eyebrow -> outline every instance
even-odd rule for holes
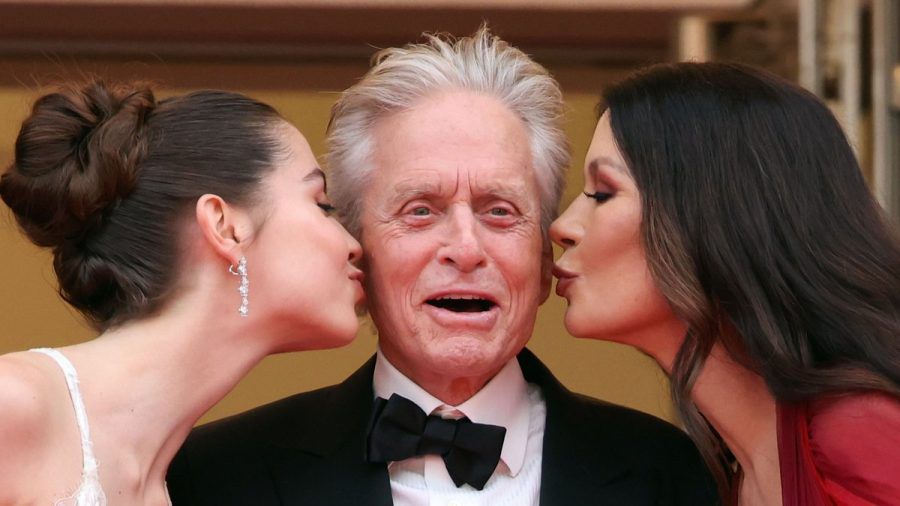
[[[618,171],[623,174],[628,175],[628,170],[623,164],[607,156],[599,156],[591,161],[588,166],[588,171],[591,177],[596,177],[596,173],[601,165],[606,165]]]
[[[304,182],[309,181],[313,181],[319,179],[322,181],[324,190],[327,194],[327,180],[325,175],[323,171],[319,168],[315,166],[303,179]]]
[[[395,203],[404,202],[411,199],[429,196],[436,196],[441,194],[441,184],[436,182],[423,182],[420,180],[409,180],[400,182],[394,186],[394,190],[390,196],[390,202]]]
[[[527,197],[528,193],[523,182],[519,181],[508,181],[504,182],[495,182],[489,187],[480,189],[480,193],[484,194],[487,198],[497,198],[513,202],[527,202]]]

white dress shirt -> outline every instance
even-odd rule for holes
[[[457,488],[448,473],[440,455],[428,455],[392,462],[388,464],[394,506],[538,506],[540,486],[543,439],[546,413],[546,407],[539,388],[526,382],[517,360],[513,358],[475,395],[458,406],[448,406],[424,390],[394,367],[378,350],[373,381],[374,395],[387,399],[395,393],[412,401],[426,413],[451,418],[467,417],[473,422],[502,426],[507,428],[498,467],[481,492],[467,484]]]

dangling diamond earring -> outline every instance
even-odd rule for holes
[[[229,265],[228,271],[233,275],[238,276],[241,278],[238,290],[241,296],[241,304],[238,310],[239,315],[243,317],[248,316],[248,307],[249,281],[247,273],[247,261],[245,256],[242,256],[238,263],[237,271],[234,270],[234,265]]]

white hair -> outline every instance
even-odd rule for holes
[[[373,129],[380,118],[411,108],[422,98],[441,92],[462,90],[480,93],[496,98],[521,119],[529,133],[532,158],[540,192],[542,229],[546,232],[556,215],[564,184],[564,172],[569,163],[569,146],[562,127],[563,111],[562,94],[557,83],[544,68],[525,54],[494,35],[483,25],[474,35],[457,39],[447,35],[426,34],[427,42],[382,50],[373,57],[372,67],[358,83],[346,90],[332,108],[328,131],[328,164],[331,174],[330,197],[338,208],[345,225],[357,238],[360,233],[360,198],[372,175]]]

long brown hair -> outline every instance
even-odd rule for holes
[[[729,496],[731,481],[726,448],[690,399],[691,389],[713,346],[720,342],[736,360],[760,374],[778,401],[796,401],[824,394],[876,389],[900,397],[900,238],[868,190],[852,149],[834,116],[814,95],[774,75],[740,64],[683,63],[653,66],[604,91],[603,104],[610,115],[612,131],[642,196],[642,238],[653,278],[677,315],[688,324],[688,332],[674,363],[671,376],[673,397],[684,423],[716,477],[723,499]]]

